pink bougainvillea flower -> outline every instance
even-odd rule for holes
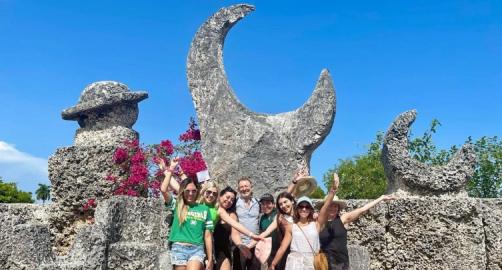
[[[128,152],[126,149],[122,148],[117,148],[114,153],[113,158],[113,162],[116,164],[120,164],[124,162],[128,159]]]
[[[162,140],[160,144],[161,149],[165,151],[165,153],[164,154],[168,156],[172,155],[174,151],[174,149],[173,145],[170,140]]]
[[[146,159],[145,155],[141,149],[138,149],[135,154],[131,157],[131,162],[134,163],[141,163],[145,161]]]
[[[207,169],[207,167],[201,153],[198,151],[196,151],[191,155],[180,158],[180,165],[183,171],[187,176],[193,177],[197,174],[196,173]]]

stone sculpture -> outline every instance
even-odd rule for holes
[[[328,71],[323,69],[312,96],[302,107],[294,111],[272,115],[255,113],[246,108],[236,97],[227,79],[223,65],[223,44],[227,33],[238,21],[254,9],[252,5],[240,4],[221,9],[206,21],[199,29],[192,43],[187,62],[187,75],[201,130],[203,153],[212,176],[219,182],[234,185],[240,177],[247,176],[253,178],[255,193],[275,192],[284,190],[291,178],[294,171],[300,168],[308,168],[312,152],[320,145],[331,129],[335,114],[335,92],[332,80]]]
[[[75,146],[102,145],[116,145],[123,142],[124,140],[137,138],[137,133],[131,129],[138,117],[138,103],[148,97],[147,92],[131,92],[126,85],[118,82],[108,81],[102,81],[93,83],[86,87],[81,94],[78,104],[63,111],[61,116],[66,120],[73,120],[78,121],[80,127],[77,131],[75,138]]]
[[[126,85],[118,82],[106,81],[92,83],[86,87],[81,94],[78,104],[61,112],[63,119],[78,121],[80,127],[76,132],[74,146],[59,148],[49,160],[49,176],[52,186],[52,194],[53,202],[50,215],[51,230],[55,237],[56,246],[63,254],[72,241],[78,222],[78,210],[86,200],[91,198],[100,199],[109,197],[112,193],[112,183],[104,179],[112,169],[111,160],[116,147],[126,140],[131,140],[139,138],[137,132],[131,129],[138,117],[138,103],[148,97],[147,92],[131,92]]]
[[[408,140],[409,128],[416,118],[416,110],[410,110],[399,115],[394,121],[388,130],[385,137],[382,152],[382,160],[388,181],[388,193],[392,193],[398,191],[403,194],[428,195],[455,194],[466,196],[465,186],[467,182],[473,175],[476,162],[475,154],[472,146],[468,144],[463,145],[446,165],[440,166],[432,166],[413,159],[409,156],[408,149]]]

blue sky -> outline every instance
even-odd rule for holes
[[[257,112],[276,113],[294,110],[308,100],[322,68],[328,68],[333,76],[337,97],[337,112],[332,132],[314,154],[311,162],[312,174],[320,180],[323,173],[340,159],[364,152],[367,144],[372,141],[377,131],[384,131],[399,113],[414,108],[418,110],[418,118],[413,127],[414,134],[422,134],[434,117],[443,123],[434,138],[441,148],[463,143],[468,136],[502,135],[500,102],[502,97],[502,1],[333,1],[250,1],[257,9],[236,25],[227,36],[224,53],[224,63],[229,80],[242,103]],[[123,82],[132,89],[149,91],[150,98],[140,103],[139,119],[134,127],[141,135],[141,141],[148,144],[167,138],[173,139],[186,129],[189,118],[195,114],[185,75],[186,58],[192,38],[200,25],[219,8],[241,2],[229,1],[42,1],[0,0],[0,176],[18,183],[23,190],[35,191],[37,183],[47,183],[46,160],[58,147],[71,146],[77,122],[61,120],[61,111],[74,105],[85,86],[95,81],[112,80]]]

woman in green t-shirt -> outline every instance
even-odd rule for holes
[[[218,197],[219,189],[215,182],[211,181],[207,181],[202,184],[201,193],[197,202],[206,204],[209,207],[212,219],[214,225],[218,221],[219,217],[218,211],[219,203],[217,199]]]
[[[201,204],[196,202],[199,195],[200,189],[196,181],[190,178],[186,178],[179,184],[178,197],[173,215],[174,218],[169,237],[169,241],[173,243],[171,247],[171,260],[175,270],[199,270],[203,269],[205,258],[207,253],[207,259],[206,270],[212,270],[213,266],[213,251],[212,234],[214,226],[209,209],[205,204]],[[168,169],[164,172],[166,176],[161,186],[161,191],[165,200],[169,205],[174,201],[168,190],[171,175],[177,164],[177,160],[172,162]]]

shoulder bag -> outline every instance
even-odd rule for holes
[[[311,248],[314,255],[314,269],[317,270],[328,270],[328,261],[326,256],[325,253],[321,252],[322,251],[316,252],[314,250],[308,238],[302,229],[298,224],[295,224],[301,231],[305,237],[308,243]]]

